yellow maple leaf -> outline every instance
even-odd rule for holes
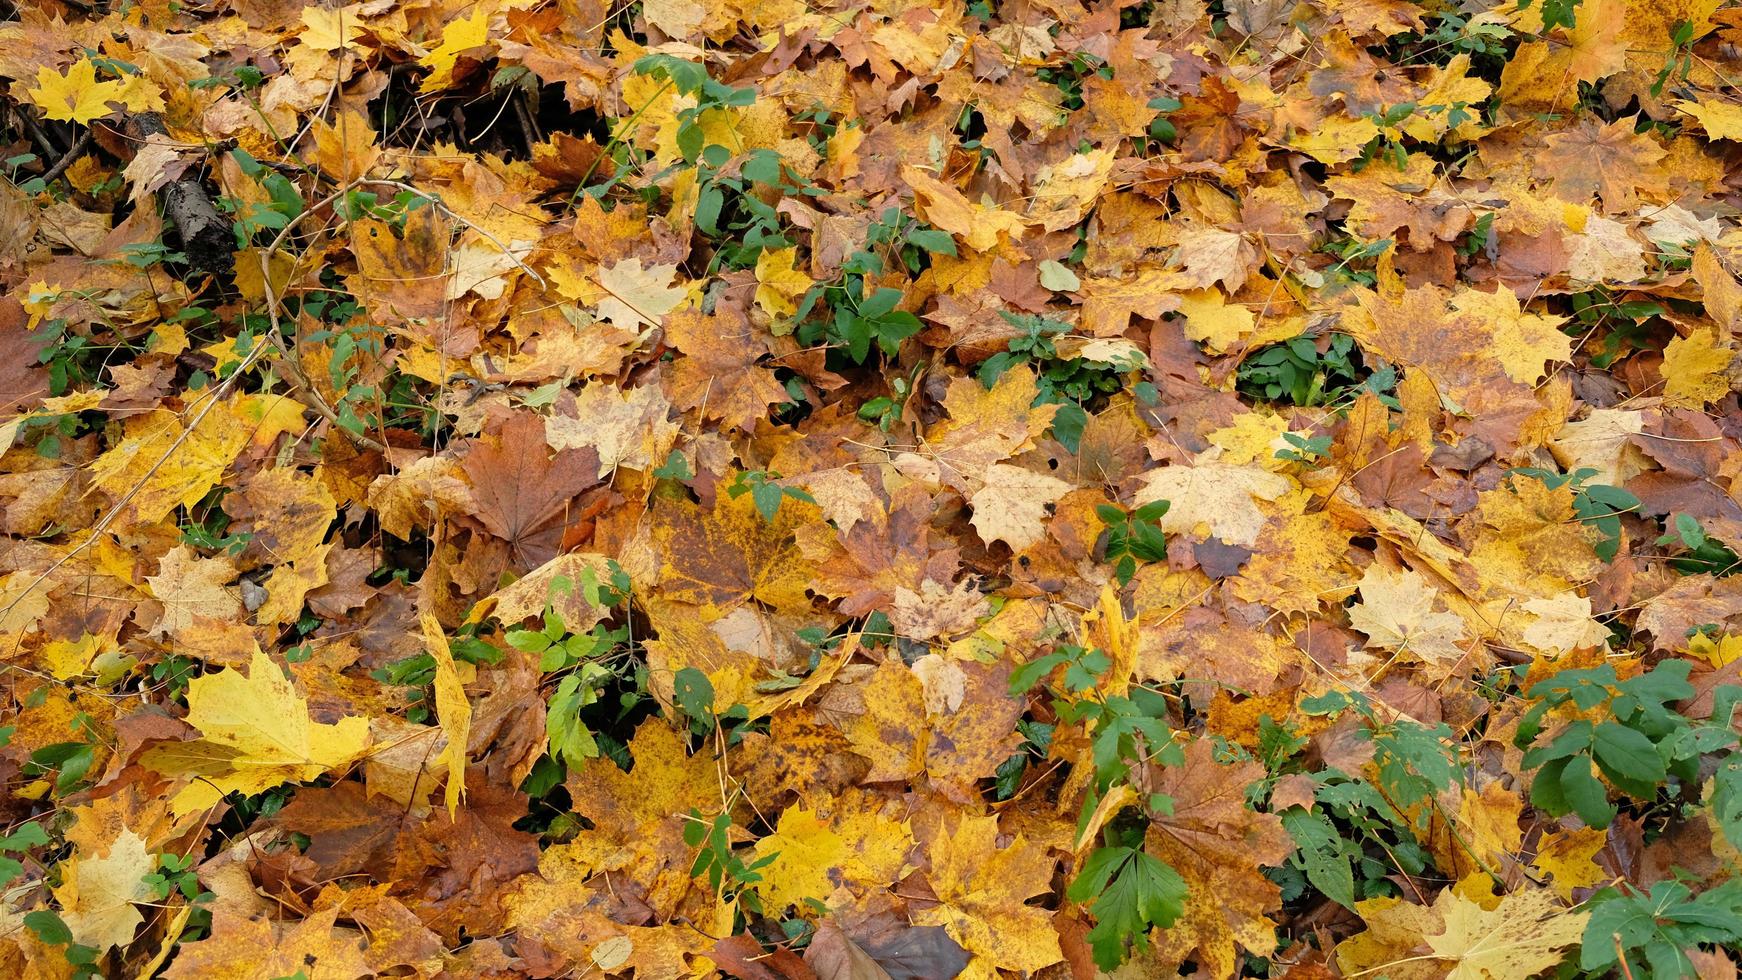
[[[252,428],[241,424],[222,406],[216,407],[189,433],[180,414],[163,408],[126,420],[125,438],[90,464],[94,484],[117,502],[132,492],[131,504],[141,522],[157,522],[177,507],[195,504],[218,484],[230,463],[248,442]]]
[[[1689,653],[1707,660],[1717,669],[1722,669],[1742,658],[1742,636],[1725,635],[1716,639],[1702,632],[1696,632],[1689,641],[1688,648]]]
[[[982,251],[994,248],[1002,234],[1015,241],[1022,237],[1026,224],[1021,216],[1004,209],[970,201],[962,192],[914,167],[903,168],[902,179],[914,190],[916,211],[933,226],[956,236],[972,250]]]
[[[1239,345],[1257,327],[1257,318],[1244,304],[1228,303],[1225,296],[1215,287],[1184,292],[1180,298],[1180,310],[1186,317],[1185,335],[1193,340],[1202,342],[1211,353],[1223,353]]]
[[[675,265],[660,265],[644,268],[639,258],[628,258],[608,268],[601,267],[597,274],[598,284],[609,294],[597,304],[600,317],[619,327],[629,330],[639,329],[641,325],[658,326],[666,315],[682,304],[687,294],[685,289],[671,285],[676,269]]]
[[[470,736],[472,708],[467,698],[445,633],[434,616],[426,612],[420,618],[425,647],[435,661],[435,700],[438,723],[447,739],[447,744],[437,763],[446,763],[448,770],[445,797],[450,816],[455,813],[464,796],[467,761],[467,747]]]
[[[1446,980],[1484,980],[1491,977],[1531,977],[1561,962],[1564,949],[1580,941],[1589,912],[1573,912],[1560,906],[1550,891],[1526,888],[1507,895],[1491,910],[1447,888],[1434,905],[1443,911],[1444,930],[1425,939],[1436,959],[1454,964]]]
[[[431,92],[445,88],[453,82],[453,71],[461,54],[484,45],[488,42],[489,22],[494,13],[494,5],[486,3],[477,5],[470,17],[449,22],[443,27],[441,43],[419,60],[421,65],[433,70],[423,81],[420,91]]]
[[[102,952],[113,946],[124,947],[131,943],[136,929],[145,919],[133,904],[152,901],[151,889],[142,879],[156,869],[156,861],[142,838],[131,830],[123,828],[103,855],[77,855],[64,862],[60,869],[62,884],[53,890],[63,920],[77,942]]]
[[[361,717],[347,717],[334,724],[317,723],[310,718],[308,704],[273,660],[255,648],[247,675],[232,668],[192,680],[188,686],[188,722],[202,733],[199,739],[156,746],[141,758],[146,766],[162,774],[191,780],[170,801],[176,816],[209,807],[234,790],[251,795],[286,783],[307,781],[361,757],[369,742],[369,723]]]
[[[46,119],[84,124],[107,115],[111,112],[108,102],[122,100],[127,86],[123,80],[97,81],[94,64],[87,58],[74,63],[63,75],[47,67],[39,67],[36,87],[25,92],[30,101],[42,109]]]
[[[812,280],[795,266],[797,247],[774,250],[764,249],[757,261],[755,273],[758,284],[755,294],[756,304],[771,316],[790,316],[797,311],[796,300],[812,285]]]
[[[1606,843],[1607,831],[1586,827],[1546,834],[1539,842],[1532,864],[1539,874],[1551,877],[1550,885],[1561,899],[1571,902],[1575,888],[1593,886],[1607,879],[1607,874],[1593,859]]]
[[[1002,540],[1016,552],[1021,552],[1037,543],[1044,537],[1048,506],[1055,503],[1073,488],[1071,484],[1051,476],[1015,466],[999,463],[988,468],[983,486],[969,497],[969,502],[974,512],[971,522],[984,542]]]
[[[759,889],[770,908],[777,910],[792,906],[806,912],[805,898],[825,900],[839,887],[861,890],[886,888],[899,878],[913,837],[905,822],[876,810],[877,798],[852,792],[831,803],[832,814],[824,816],[799,804],[782,811],[774,832],[756,843],[757,858],[772,856]]]
[[[940,904],[916,913],[912,918],[919,925],[940,925],[973,957],[957,980],[994,980],[1003,970],[1033,972],[1064,958],[1052,922],[1052,912],[1026,904],[1028,899],[1047,890],[1054,862],[1043,846],[1027,841],[1020,833],[1002,847],[998,846],[999,829],[997,816],[976,817],[965,814],[941,823],[929,838],[930,868],[927,877]]]
[[[1665,380],[1663,395],[1664,406],[1674,408],[1700,408],[1723,397],[1730,390],[1726,372],[1734,355],[1733,351],[1720,345],[1716,330],[1709,326],[1693,330],[1686,338],[1677,337],[1666,344],[1661,371]]]
[[[1391,571],[1375,563],[1366,570],[1359,587],[1362,601],[1349,609],[1350,626],[1368,635],[1367,645],[1410,655],[1427,663],[1444,662],[1456,663],[1464,657],[1468,640],[1464,621],[1454,613],[1433,611],[1439,593],[1422,574],[1409,570]]]

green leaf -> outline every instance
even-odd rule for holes
[[[710,680],[701,670],[693,667],[685,667],[676,672],[674,679],[674,696],[681,710],[692,719],[703,721],[711,719],[714,705],[715,693]]]
[[[1021,695],[1033,688],[1036,683],[1066,661],[1065,654],[1058,652],[1052,652],[1021,665],[1012,672],[1009,679],[1010,692],[1014,695]]]
[[[764,482],[752,485],[751,490],[752,499],[756,509],[765,521],[773,521],[778,511],[783,495],[782,489],[779,485]]]
[[[1566,806],[1591,828],[1605,828],[1611,823],[1617,812],[1616,808],[1609,804],[1605,789],[1592,773],[1589,763],[1582,758],[1568,759],[1560,771],[1559,786]]]
[[[1127,958],[1128,945],[1145,950],[1150,927],[1170,927],[1182,913],[1190,889],[1174,869],[1145,852],[1125,847],[1109,847],[1096,850],[1066,892],[1071,901],[1082,902],[1094,896],[1090,909],[1097,921],[1087,935],[1096,965],[1110,972]]]
[[[953,257],[958,254],[952,235],[944,231],[929,229],[911,231],[906,238],[909,242],[931,254],[939,254]]]
[[[71,931],[56,912],[49,910],[38,910],[26,914],[23,918],[24,925],[33,931],[42,942],[51,945],[62,945],[70,943],[73,937]]]
[[[858,312],[862,318],[877,320],[892,312],[902,299],[902,291],[889,287],[881,287],[859,305]]]
[[[1596,727],[1593,742],[1594,757],[1606,775],[1620,783],[1630,782],[1640,786],[1653,787],[1664,780],[1667,774],[1664,761],[1655,744],[1646,735],[1615,722],[1606,722]]]
[[[50,843],[50,838],[40,823],[30,822],[21,825],[9,834],[0,838],[0,851],[20,851]]]
[[[1075,403],[1068,402],[1061,405],[1053,420],[1051,431],[1054,437],[1071,453],[1077,453],[1087,420],[1087,413],[1081,406]]]

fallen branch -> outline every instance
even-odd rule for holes
[[[61,155],[60,159],[43,174],[41,178],[45,186],[51,183],[62,176],[72,163],[88,149],[93,140],[94,129],[87,127],[67,152]]]
[[[188,266],[192,271],[209,274],[227,273],[233,270],[235,243],[231,221],[215,206],[198,173],[191,171],[164,186],[159,193],[164,211],[177,227]],[[153,135],[168,135],[160,116],[154,113],[140,113],[128,118],[141,140]]]

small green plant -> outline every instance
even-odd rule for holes
[[[234,215],[234,232],[238,249],[247,248],[261,231],[280,231],[305,210],[307,205],[297,187],[287,176],[261,163],[246,151],[238,148],[231,151],[231,157],[246,177],[260,185],[268,194],[269,202],[248,204],[236,198],[224,197],[218,200],[218,206]]]
[[[221,487],[189,510],[188,518],[181,526],[182,542],[199,549],[236,556],[244,551],[253,538],[252,532],[227,533],[231,522],[230,516],[222,510],[218,503],[226,491]]]
[[[416,723],[428,722],[432,717],[433,703],[428,695],[435,678],[435,659],[425,651],[370,672],[370,677],[384,684],[409,687],[406,720]],[[461,632],[450,640],[451,655],[458,661],[486,666],[501,662],[502,651],[477,636],[477,625],[463,626]]]
[[[0,837],[0,888],[8,885],[23,872],[23,864],[16,859],[5,855],[24,852],[32,848],[48,844],[50,839],[42,825],[36,822],[29,822],[20,825],[8,834]]]
[[[73,942],[73,933],[56,911],[44,909],[25,914],[22,918],[23,925],[32,931],[41,942],[50,946],[66,946],[63,954],[67,964],[73,968],[73,976],[81,979],[99,975],[97,962],[103,951]]]
[[[1290,403],[1303,407],[1339,404],[1351,400],[1363,392],[1373,392],[1395,409],[1396,403],[1390,394],[1397,381],[1396,370],[1387,365],[1370,372],[1364,366],[1354,339],[1344,334],[1333,334],[1326,340],[1323,352],[1313,337],[1305,335],[1261,349],[1241,363],[1235,381],[1239,392],[1255,400]]]
[[[514,648],[538,657],[539,668],[543,673],[561,675],[546,707],[546,728],[551,758],[571,769],[601,754],[596,734],[583,718],[582,711],[600,700],[609,685],[620,676],[610,661],[614,654],[627,649],[631,637],[627,619],[627,608],[632,585],[627,573],[613,561],[608,563],[604,581],[591,567],[583,570],[579,584],[584,600],[596,610],[623,607],[623,625],[613,627],[606,622],[597,623],[586,633],[573,633],[554,604],[556,596],[571,594],[577,585],[565,576],[553,578],[540,629],[511,629],[505,635],[505,641]]]
[[[1309,714],[1335,716],[1351,710],[1363,721],[1362,734],[1373,746],[1379,789],[1389,805],[1400,816],[1434,797],[1438,792],[1463,783],[1463,771],[1456,751],[1457,739],[1449,726],[1443,723],[1425,726],[1405,718],[1384,720],[1363,693],[1348,691],[1331,691],[1324,695],[1302,700],[1300,709]],[[1427,815],[1423,812],[1416,824],[1424,827]]]
[[[754,886],[763,880],[760,871],[779,857],[778,852],[766,854],[747,864],[732,846],[730,837],[732,822],[731,814],[723,812],[710,819],[703,816],[699,810],[692,807],[683,831],[686,845],[699,849],[690,869],[691,877],[705,876],[711,889],[718,895],[735,901],[739,907],[756,915],[765,915],[761,899]]]
[[[780,474],[763,471],[745,471],[738,474],[727,489],[728,496],[735,500],[748,492],[756,509],[765,521],[773,521],[783,500],[788,498],[815,504],[815,499],[807,492],[801,489],[779,484]]]
[[[46,777],[50,773],[54,774],[53,788],[55,793],[63,796],[85,786],[95,759],[95,745],[85,741],[66,741],[47,745],[31,753],[21,772],[28,778]]]
[[[1576,336],[1591,335],[1593,341],[1586,344],[1592,366],[1606,371],[1615,361],[1631,351],[1647,349],[1651,346],[1652,320],[1666,312],[1666,307],[1654,301],[1621,299],[1614,291],[1599,288],[1572,295],[1569,299],[1575,322],[1564,325],[1563,331]]]
[[[889,380],[890,395],[871,398],[858,408],[857,415],[861,420],[876,425],[881,431],[888,432],[895,421],[899,419],[906,404],[914,390],[914,379],[902,376],[895,376]],[[922,364],[914,369],[914,378],[923,368]]]
[[[1716,779],[1723,798],[1712,801],[1722,824],[1735,805],[1738,789],[1734,751],[1739,737],[1730,720],[1742,688],[1720,688],[1713,719],[1696,724],[1670,706],[1694,695],[1688,660],[1665,660],[1646,673],[1620,681],[1612,664],[1561,672],[1528,686],[1525,695],[1538,701],[1520,720],[1514,743],[1525,750],[1522,766],[1535,771],[1529,792],[1533,805],[1554,817],[1574,813],[1590,827],[1607,827],[1618,812],[1597,772],[1632,799],[1651,802],[1672,778],[1680,789],[1698,785],[1702,757],[1723,751]],[[1544,719],[1550,710],[1568,703],[1586,714],[1559,728],[1541,744]],[[1742,837],[1742,822],[1737,822],[1734,833]]]
[[[145,875],[142,880],[152,891],[153,901],[164,901],[174,892],[178,892],[188,901],[205,901],[215,897],[212,893],[204,891],[193,868],[197,861],[194,855],[179,855],[161,852],[158,856],[158,871]]]
[[[1077,451],[1087,419],[1086,406],[1094,400],[1120,390],[1124,385],[1123,377],[1142,366],[1140,358],[1110,363],[1060,356],[1055,339],[1071,331],[1069,324],[1042,316],[999,311],[1002,318],[1021,333],[1009,341],[1006,350],[995,353],[979,366],[975,374],[988,390],[1015,364],[1029,364],[1037,370],[1035,405],[1056,404],[1060,407],[1054,418],[1051,430],[1054,437],[1071,452]]]
[[[1078,822],[1083,827],[1104,798],[1119,787],[1134,800],[1102,825],[1100,842],[1066,890],[1070,900],[1088,904],[1097,921],[1087,935],[1097,965],[1111,972],[1135,950],[1145,949],[1150,928],[1170,926],[1183,913],[1189,889],[1173,868],[1143,850],[1147,816],[1171,814],[1172,800],[1163,794],[1142,793],[1130,785],[1132,773],[1153,765],[1180,765],[1185,756],[1166,720],[1167,704],[1159,693],[1134,687],[1128,696],[1104,695],[1096,688],[1112,661],[1103,651],[1067,644],[1018,667],[1010,676],[1011,693],[1021,697],[1057,672],[1062,685],[1054,690],[1053,708],[1061,725],[1075,725],[1088,735],[1093,776]]]
[[[1097,516],[1106,528],[1105,559],[1114,563],[1115,575],[1121,586],[1127,585],[1134,576],[1138,560],[1148,563],[1166,560],[1167,542],[1158,520],[1168,512],[1170,501],[1158,500],[1140,506],[1129,512],[1115,505],[1103,504],[1096,507]]]
[[[1077,52],[1070,55],[1061,65],[1042,67],[1034,75],[1039,82],[1054,86],[1058,89],[1063,107],[1069,112],[1083,107],[1083,82],[1090,77],[1099,77],[1105,80],[1113,80],[1114,72],[1111,66],[1101,58],[1087,52]]]
[[[1582,468],[1566,475],[1539,468],[1520,467],[1510,472],[1539,480],[1550,490],[1555,490],[1570,483],[1575,493],[1574,502],[1575,513],[1581,522],[1599,531],[1604,536],[1594,547],[1596,554],[1605,562],[1612,562],[1618,552],[1621,539],[1620,515],[1638,510],[1640,503],[1638,498],[1621,488],[1605,484],[1593,484],[1588,481],[1598,473],[1595,469]]]
[[[1691,21],[1681,20],[1675,23],[1670,34],[1670,47],[1665,57],[1665,62],[1649,89],[1652,99],[1660,98],[1665,87],[1672,77],[1679,76],[1679,80],[1685,82],[1691,70],[1693,60],[1692,47],[1694,36],[1694,25]]]
[[[1742,571],[1742,559],[1735,550],[1706,535],[1698,521],[1686,513],[1678,513],[1672,521],[1674,530],[1657,539],[1660,546],[1678,543],[1686,550],[1669,560],[1670,566],[1683,575],[1709,574],[1715,577],[1723,577]]]
[[[1288,448],[1277,450],[1274,455],[1277,459],[1304,464],[1327,458],[1333,441],[1330,435],[1312,436],[1290,431],[1283,434],[1284,441],[1288,444]]]
[[[1477,219],[1465,240],[1456,246],[1456,250],[1461,257],[1468,259],[1496,244],[1492,228],[1494,219],[1494,212],[1486,212]]]
[[[836,279],[813,284],[800,299],[795,313],[799,341],[808,346],[826,344],[841,351],[853,365],[864,364],[874,344],[887,358],[896,355],[902,341],[918,333],[923,325],[915,315],[896,309],[904,297],[898,288],[879,287],[867,294],[867,283],[884,274],[887,255],[912,273],[922,272],[932,255],[957,255],[954,240],[948,233],[929,228],[895,208],[889,208],[868,228],[865,246],[849,255]]]
[[[1180,110],[1184,104],[1178,99],[1167,95],[1150,99],[1146,107],[1159,113],[1150,123],[1147,129],[1147,135],[1154,143],[1171,144],[1177,139],[1177,127],[1167,118],[1167,114]]]
[[[1693,977],[1698,974],[1688,952],[1707,944],[1729,949],[1742,942],[1742,879],[1732,878],[1697,895],[1681,881],[1659,881],[1645,894],[1631,888],[1605,887],[1588,900],[1590,916],[1584,931],[1579,966],[1591,976],[1625,975],[1633,977],[1674,978]]]
[[[1147,936],[1152,928],[1168,928],[1183,914],[1190,891],[1184,880],[1172,867],[1141,849],[1141,836],[1135,846],[1120,844],[1099,847],[1092,852],[1065,892],[1071,901],[1087,904],[1097,923],[1087,934],[1095,962],[1104,970],[1114,970],[1129,956],[1132,947],[1139,951],[1147,948]]]

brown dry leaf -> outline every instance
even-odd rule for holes
[[[1243,786],[1263,770],[1255,762],[1224,766],[1215,761],[1211,740],[1199,739],[1186,746],[1184,766],[1165,769],[1156,789],[1173,799],[1172,815],[1153,817],[1146,838],[1146,850],[1175,869],[1187,883],[1191,896],[1181,919],[1158,937],[1158,954],[1166,964],[1195,959],[1214,975],[1233,975],[1242,951],[1266,957],[1275,949],[1275,925],[1266,917],[1281,907],[1281,890],[1264,876],[1259,867],[1281,864],[1295,848],[1278,817],[1254,812],[1246,806]]]
[[[507,542],[517,563],[529,569],[548,561],[559,549],[563,527],[577,519],[572,507],[575,497],[599,483],[599,461],[593,451],[581,449],[548,452],[546,422],[536,415],[517,414],[470,448],[459,464],[471,484],[473,508],[470,512],[490,533]]]

